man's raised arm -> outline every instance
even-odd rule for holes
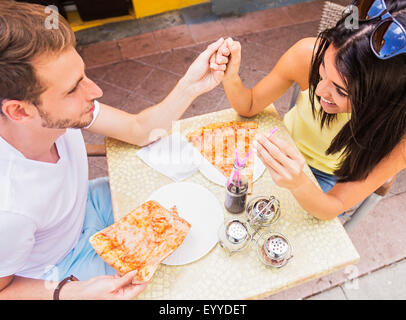
[[[100,104],[100,111],[95,121],[88,130],[95,133],[114,138],[136,145],[143,146],[148,144],[159,138],[171,128],[172,122],[179,119],[196,97],[215,88],[222,81],[226,67],[226,63],[219,65],[214,63],[210,63],[210,59],[217,51],[225,40],[221,38],[217,41],[209,45],[206,50],[202,52],[189,68],[185,75],[179,80],[177,84],[164,100],[157,104],[148,108],[137,114],[131,114],[121,110],[102,104]],[[162,133],[157,135],[152,135],[154,131]]]

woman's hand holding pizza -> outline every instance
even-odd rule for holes
[[[255,139],[254,143],[254,147],[257,154],[269,171],[274,182],[279,186],[291,190],[295,189],[303,184],[307,177],[303,171],[304,166],[306,162],[303,156],[298,149],[287,142],[270,133],[265,136],[258,134]]]

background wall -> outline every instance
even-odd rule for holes
[[[211,0],[212,4],[212,10],[214,14],[221,15],[238,15],[244,13],[276,7],[280,7],[286,5],[302,2],[306,2],[306,0]]]

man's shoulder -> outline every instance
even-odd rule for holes
[[[48,163],[40,161],[29,160],[20,153],[6,146],[1,146],[6,152],[0,155],[0,210],[19,213],[31,217],[36,221],[41,217],[49,210],[58,210],[58,206],[65,201],[67,195],[60,191],[64,188],[72,190],[83,189],[87,178],[88,165],[83,137],[80,130],[68,130],[56,140],[58,151],[60,157],[57,163]]]
[[[7,223],[8,227],[36,226],[35,225],[35,221],[33,220],[29,217],[25,215],[18,213],[6,210],[1,210],[0,208],[0,213],[1,229],[3,229]]]
[[[15,156],[21,156],[21,153],[17,150],[11,145],[1,136],[0,137],[0,160],[2,159],[4,159],[2,160],[11,158]]]

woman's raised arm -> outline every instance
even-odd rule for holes
[[[230,51],[229,60],[223,81],[223,85],[227,97],[230,104],[240,115],[248,117],[254,116],[285,93],[294,82],[297,82],[302,90],[307,89],[309,81],[309,73],[313,50],[317,38],[304,38],[296,43],[284,53],[270,73],[266,76],[251,89],[245,87],[238,73],[241,62],[241,46],[239,42],[228,38],[224,45],[227,45]],[[219,64],[222,58],[219,53],[216,58]]]

